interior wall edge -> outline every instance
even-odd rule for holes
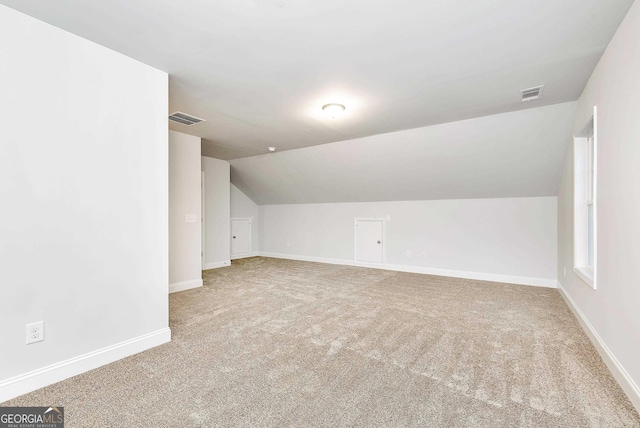
[[[562,285],[558,280],[557,288],[561,295],[587,335],[608,368],[631,402],[637,411],[640,412],[640,387],[635,383],[626,370],[613,353],[581,310]]]
[[[203,286],[203,282],[202,278],[194,279],[194,280],[178,282],[169,284],[169,294],[173,293],[187,290],[201,287]]]
[[[212,262],[204,264],[203,270],[207,270],[219,268],[226,267],[230,266],[231,262],[231,260],[226,260],[224,261]]]
[[[232,256],[231,259],[232,261],[235,260],[254,257],[260,256],[260,253],[258,252],[252,252],[245,254]]]
[[[361,262],[344,259],[337,259],[276,253],[264,252],[260,252],[259,255],[265,257],[278,258],[292,260],[316,262],[330,264],[343,265],[359,267],[363,267],[401,272],[425,274],[430,275],[469,279],[522,285],[552,288],[557,288],[557,280],[549,278],[542,278],[515,276],[477,272],[462,271],[425,267],[421,266],[401,265],[382,263],[383,264]]]
[[[168,327],[156,331],[69,359],[29,372],[4,380],[0,382],[0,403],[72,377],[133,355],[171,341],[171,331]]]

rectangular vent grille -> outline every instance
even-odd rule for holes
[[[199,118],[186,114],[182,112],[175,112],[169,116],[169,120],[183,124],[189,126],[206,121],[203,119]]]
[[[522,101],[530,101],[538,99],[542,96],[543,87],[545,87],[542,85],[540,86],[534,87],[522,90],[521,89],[522,97]]]

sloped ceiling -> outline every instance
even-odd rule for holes
[[[170,128],[203,138],[203,155],[232,160],[232,182],[259,204],[543,196],[556,195],[563,157],[570,141],[574,105],[592,71],[633,0],[408,0],[400,2],[361,0],[272,0],[174,1],[0,0],[7,5],[170,73],[170,111],[181,110],[207,120],[190,128],[171,123]],[[321,114],[321,105],[332,101],[346,104],[345,117],[333,120]],[[545,84],[543,99],[520,103],[520,89]],[[267,146],[277,146],[277,153],[264,155]]]
[[[575,102],[571,102],[421,128],[246,158],[231,160],[231,181],[257,204],[277,204],[452,199],[514,197],[556,196],[565,154],[571,142]]]
[[[0,0],[4,4],[170,73],[170,111],[180,110],[208,120],[191,128],[171,123],[172,129],[204,138],[203,154],[225,160],[265,153],[267,146],[275,146],[281,151],[576,100],[633,0],[401,0],[176,0]],[[334,120],[321,115],[321,105],[330,102],[342,102],[348,107],[344,119]],[[520,103],[520,89],[545,84],[544,98],[529,104]]]

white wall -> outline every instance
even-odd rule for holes
[[[170,340],[168,317],[168,221],[167,74],[98,45],[0,5],[0,118],[0,265],[0,401]],[[45,320],[45,341],[25,346],[25,323]]]
[[[555,286],[556,276],[556,197],[526,198],[359,203],[283,205],[260,206],[261,251],[266,255],[290,255],[337,261],[354,261],[354,218],[359,217],[391,217],[391,222],[386,222],[385,253],[386,264],[393,267],[419,267],[418,271],[550,286]],[[407,250],[411,251],[411,258],[404,255]]]
[[[566,161],[559,195],[558,220],[558,249],[559,253],[558,276],[562,287],[577,310],[613,372],[638,409],[640,409],[640,297],[640,194],[637,187],[640,182],[640,51],[640,2],[635,2],[601,59],[578,102],[574,131],[578,133],[592,115],[593,106],[598,106],[597,137],[598,141],[597,158],[598,165],[597,190],[597,290],[593,290],[572,271],[573,255],[573,163],[571,152]]]
[[[201,244],[202,240],[201,227],[201,138],[170,131],[169,136],[169,291],[174,292],[202,286],[202,277]],[[187,222],[187,215],[194,216],[195,222]]]
[[[231,184],[230,194],[231,212],[231,218],[251,218],[251,255],[255,255],[259,250],[259,210],[258,205],[254,202],[241,191],[235,185]]]
[[[205,264],[204,269],[210,269],[230,265],[230,166],[228,162],[208,157],[201,157],[202,162],[201,167],[205,174]]]

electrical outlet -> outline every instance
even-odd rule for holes
[[[424,250],[421,254],[422,259],[423,258],[427,258],[427,252],[424,252]]]
[[[286,245],[288,248],[291,246],[290,242],[287,242]]]
[[[563,277],[566,277],[566,267],[563,267]]]
[[[391,221],[391,216],[389,215],[386,216],[386,221],[389,222]]]
[[[406,257],[411,257],[411,252],[410,250],[406,250]]]
[[[44,321],[40,321],[26,325],[26,344],[29,344],[37,342],[43,341],[45,337],[44,334]]]

